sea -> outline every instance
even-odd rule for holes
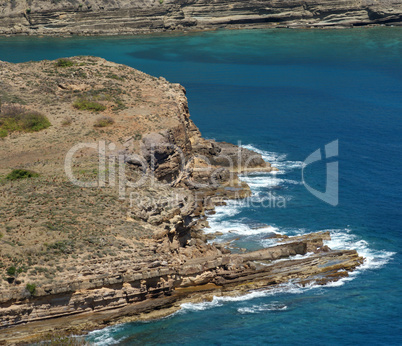
[[[181,84],[186,88],[191,117],[205,138],[234,143],[255,151],[279,170],[275,173],[255,174],[241,177],[250,185],[253,194],[249,199],[229,202],[209,217],[210,227],[204,231],[223,233],[215,241],[230,242],[234,250],[241,248],[252,250],[273,245],[267,235],[273,232],[289,235],[299,235],[320,231],[329,231],[333,239],[325,243],[333,249],[356,249],[365,259],[364,264],[347,278],[322,286],[311,284],[304,288],[293,281],[271,290],[257,291],[234,297],[214,297],[212,301],[183,304],[178,312],[160,320],[122,324],[89,333],[85,338],[98,345],[360,345],[402,345],[402,277],[401,273],[402,203],[402,28],[379,27],[336,30],[303,30],[275,29],[166,34],[144,36],[51,38],[47,37],[0,37],[0,60],[19,62],[84,55],[99,56]],[[327,187],[335,184],[338,190],[337,199],[329,202],[322,199]],[[332,158],[325,154],[328,143],[336,144],[337,149]],[[318,150],[320,160],[310,163],[305,160]]]

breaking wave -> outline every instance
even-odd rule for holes
[[[376,250],[369,247],[369,243],[366,241],[358,238],[356,235],[352,234],[350,229],[328,229],[322,231],[329,231],[331,235],[331,241],[327,241],[325,242],[330,248],[335,250],[348,249],[355,249],[359,254],[365,258],[364,264],[360,266],[357,271],[351,273],[352,277],[356,273],[367,270],[372,269],[378,269],[382,267],[389,262],[396,253],[383,250]]]
[[[309,287],[304,288],[293,283],[286,283],[278,286],[272,289],[266,290],[252,291],[246,294],[238,296],[214,296],[211,301],[207,301],[196,303],[185,303],[181,304],[181,308],[180,312],[197,311],[201,311],[217,307],[223,306],[225,303],[246,301],[254,299],[272,296],[282,293],[294,294],[298,294],[302,293],[306,290],[312,289]]]
[[[125,325],[119,325],[115,326],[111,326],[100,330],[96,330],[88,333],[87,337],[90,341],[98,346],[101,346],[116,345],[125,339],[127,337],[115,338],[117,332],[122,329]]]
[[[277,173],[282,174],[291,170],[295,169],[302,168],[304,163],[301,161],[292,161],[286,160],[287,156],[286,154],[279,154],[277,153],[259,149],[251,144],[246,145],[242,145],[243,148],[253,151],[261,155],[264,161],[271,163],[273,167],[280,169]]]
[[[326,287],[338,287],[349,281],[353,280],[356,276],[364,271],[379,269],[388,263],[396,253],[384,250],[379,250],[371,248],[369,243],[352,233],[352,230],[347,228],[343,229],[324,229],[318,231],[329,232],[331,236],[331,240],[323,242],[333,250],[338,250],[353,249],[357,251],[360,256],[364,257],[364,263],[358,267],[355,271],[349,273],[349,277],[343,278],[336,282],[327,283]],[[280,230],[280,233],[290,235],[302,235],[313,232],[305,229],[300,229],[296,232],[292,231],[286,232],[286,230]],[[268,239],[261,239],[260,244],[264,247],[268,247],[272,245],[272,240]],[[302,257],[307,257],[312,254],[307,254]]]
[[[304,286],[302,286],[294,282],[289,282],[287,283],[278,285],[278,286],[264,290],[252,291],[243,295],[237,296],[214,296],[211,301],[207,301],[194,303],[185,303],[181,304],[181,310],[176,313],[182,313],[202,311],[223,306],[226,304],[231,303],[242,302],[260,298],[271,297],[283,294],[300,294],[312,290],[322,289],[324,287],[334,287],[338,286],[333,283],[329,283],[325,285],[319,285],[312,282]],[[260,305],[256,304],[249,307],[242,307],[237,309],[238,312],[243,314],[248,313],[254,313],[272,310],[270,311],[286,310],[288,306],[274,302],[273,302],[271,303],[264,303]]]
[[[274,302],[269,304],[253,305],[249,307],[246,307],[238,308],[237,311],[242,314],[253,314],[268,311],[282,311],[287,310],[288,307],[286,305],[278,303],[279,302]]]
[[[364,263],[346,277],[334,282],[330,282],[325,285],[317,285],[313,282],[304,288],[292,282],[268,290],[251,292],[241,296],[233,297],[213,297],[212,301],[197,303],[182,303],[180,312],[191,311],[199,311],[221,306],[225,303],[243,301],[285,293],[292,294],[299,294],[311,289],[338,287],[353,279],[360,273],[367,270],[380,268],[389,262],[395,253],[383,250],[375,250],[370,248],[368,242],[359,238],[348,229],[325,229],[324,231],[329,231],[331,235],[331,240],[324,243],[334,250],[349,249],[356,249],[359,254],[365,258]],[[248,206],[244,201],[228,201],[226,206],[219,206],[215,208],[216,213],[209,217],[210,228],[205,233],[214,233],[219,232],[225,235],[231,233],[242,236],[249,236],[267,233],[277,233],[291,235],[301,235],[313,232],[313,230],[304,229],[292,230],[280,229],[274,226],[269,226],[254,228],[240,218],[234,220],[230,218],[242,213]],[[262,188],[301,184],[299,181],[278,178],[274,173],[257,173],[239,177],[250,186],[254,197],[258,195]],[[281,170],[275,174],[284,174],[289,171],[303,168],[303,161],[288,161],[285,154],[279,154],[258,149],[252,145],[243,145],[242,147],[256,152],[262,155],[263,159]],[[239,308],[238,312],[242,314],[255,313],[272,310],[284,310],[288,307],[284,305],[277,306],[273,303]],[[272,246],[277,240],[273,239],[260,239],[260,244],[264,247]],[[298,259],[308,257],[314,254],[310,253],[303,256],[297,255],[290,259]]]

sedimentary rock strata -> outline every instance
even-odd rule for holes
[[[327,232],[296,237],[276,236],[277,242],[273,247],[248,253],[232,254],[224,244],[212,243],[203,230],[208,224],[207,213],[228,199],[250,196],[250,188],[239,179],[238,172],[274,170],[260,155],[231,144],[205,140],[191,120],[184,88],[128,67],[93,57],[73,57],[66,61],[47,61],[16,64],[0,62],[0,96],[3,115],[9,104],[20,104],[21,109],[39,111],[48,118],[52,126],[38,132],[11,132],[1,140],[0,161],[0,260],[1,264],[0,299],[0,341],[12,342],[36,336],[51,330],[80,332],[121,321],[124,316],[147,318],[155,316],[155,308],[163,315],[178,309],[183,299],[201,299],[203,295],[243,293],[253,289],[268,289],[283,283],[292,282],[302,285],[313,282],[320,284],[341,279],[364,261],[354,250],[332,251],[323,243],[331,238]],[[33,170],[40,177],[11,181],[5,177],[15,168]],[[105,127],[95,126],[105,117],[110,120]]]
[[[89,0],[84,4],[77,1],[62,0],[60,1],[36,0],[28,2],[16,2],[4,0],[0,4],[0,32],[4,34],[32,34],[47,35],[70,34],[125,34],[147,32],[181,30],[203,30],[230,27],[234,28],[264,26],[279,27],[328,27],[379,24],[400,25],[402,21],[402,2],[398,0],[372,1],[371,0],[361,1],[339,0],[335,1],[291,0],[276,1],[270,0],[261,1],[255,0],[249,1],[171,0],[101,1]]]
[[[242,255],[222,254],[188,259],[183,263],[174,264],[166,262],[124,262],[112,264],[115,274],[96,274],[102,271],[96,263],[86,269],[86,276],[62,286],[44,286],[31,297],[23,296],[18,288],[0,296],[0,322],[2,327],[57,317],[86,313],[97,313],[109,310],[114,310],[100,317],[102,321],[97,321],[98,326],[117,321],[126,316],[131,316],[156,309],[170,308],[175,304],[179,304],[182,299],[196,299],[198,290],[204,294],[208,290],[211,295],[228,293],[234,288],[238,294],[245,293],[252,289],[264,288],[269,289],[290,281],[301,286],[312,283],[323,284],[348,276],[348,272],[353,270],[364,261],[354,250],[333,251],[323,246],[323,239],[329,239],[329,235],[319,233],[301,237],[289,238],[286,243]],[[61,320],[57,328],[63,330],[70,326]],[[307,254],[304,258],[291,260],[291,256]]]

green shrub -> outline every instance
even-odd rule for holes
[[[70,67],[74,65],[74,62],[69,59],[63,58],[59,59],[58,59],[56,63],[56,67]]]
[[[111,73],[109,73],[105,76],[108,78],[114,79],[117,80],[124,80],[124,78],[115,74]]]
[[[61,240],[63,241],[58,241],[54,243],[46,245],[48,250],[53,250],[54,253],[58,253],[71,254],[73,251],[74,245],[73,241],[69,240]]]
[[[34,284],[29,284],[29,282],[26,286],[27,291],[32,295],[34,295],[36,291],[36,285]]]
[[[14,180],[30,178],[39,176],[39,174],[35,172],[22,169],[16,169],[14,170],[6,176],[6,179],[9,180]]]
[[[29,7],[27,10],[26,8],[26,13],[29,14],[31,13],[31,9]]]
[[[12,266],[8,268],[7,271],[7,275],[12,276],[12,277],[15,276],[15,275],[17,271],[18,270],[14,267],[16,266]]]
[[[103,111],[107,108],[103,105],[97,102],[88,100],[86,99],[78,99],[73,103],[74,108],[81,110],[87,110],[96,112]]]
[[[14,266],[12,266],[7,269],[7,275],[10,277],[14,278],[18,276],[18,274],[22,273],[24,269],[20,267],[21,268],[17,268]]]
[[[8,132],[20,131],[27,132],[36,132],[49,127],[51,124],[47,117],[38,112],[26,109],[21,106],[16,104],[5,106],[2,107],[0,115],[0,128],[1,132],[0,137],[5,137]]]
[[[95,121],[94,127],[106,127],[113,124],[114,123],[114,119],[110,117],[106,116],[99,118]]]
[[[8,133],[8,131],[4,129],[0,128],[0,138],[4,138],[7,137]]]

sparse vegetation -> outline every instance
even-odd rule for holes
[[[18,269],[15,265],[11,266],[6,270],[7,277],[8,276],[6,279],[10,284],[15,283],[18,276],[18,275],[24,271],[23,268],[19,267]]]
[[[1,132],[0,137],[4,137],[10,132],[36,132],[48,128],[51,124],[47,117],[38,112],[26,109],[20,105],[16,104],[10,104],[1,108],[0,117],[0,128]]]
[[[97,152],[87,147],[78,151],[74,156],[71,169],[75,178],[81,182],[98,181],[99,176],[105,174],[107,186],[97,189],[84,189],[73,184],[66,176],[64,169],[65,154],[75,143],[105,140],[109,148],[109,143],[126,143],[130,137],[129,144],[136,151],[141,143],[134,143],[130,138],[141,139],[141,134],[161,130],[175,123],[169,115],[154,120],[154,114],[170,114],[170,107],[159,105],[159,99],[165,99],[163,92],[171,95],[174,91],[166,88],[160,91],[153,79],[139,72],[132,72],[130,68],[107,64],[98,58],[75,57],[67,59],[72,63],[60,63],[60,67],[56,67],[56,61],[30,62],[16,65],[3,71],[5,83],[0,86],[0,98],[3,104],[0,114],[2,121],[11,106],[23,113],[36,110],[47,116],[53,125],[52,129],[30,135],[22,135],[0,126],[0,134],[10,137],[0,141],[5,153],[0,170],[0,235],[1,239],[0,290],[18,292],[22,299],[28,299],[34,288],[26,285],[36,285],[35,297],[47,286],[62,287],[75,273],[108,273],[109,268],[104,268],[104,263],[122,263],[123,258],[127,266],[142,260],[142,256],[159,257],[147,247],[157,226],[145,224],[141,219],[129,217],[130,200],[120,201],[117,180],[119,164],[111,161],[100,168]],[[125,174],[127,179],[134,182],[140,179],[142,172],[127,165]],[[139,188],[139,193],[145,197],[148,193],[146,189]],[[7,275],[7,269],[14,267],[11,271],[15,276]],[[19,275],[18,268],[24,268]]]
[[[124,78],[115,74],[111,73],[109,73],[105,76],[108,78],[114,79],[117,80],[124,80]]]
[[[87,99],[83,98],[76,100],[73,105],[74,107],[75,108],[81,110],[87,110],[97,112],[104,111],[106,108],[107,107],[95,101],[91,101]]]
[[[116,112],[120,111],[121,110],[127,109],[126,105],[124,104],[120,98],[116,97],[115,100],[116,105],[117,106],[113,107],[113,111]]]
[[[4,129],[0,128],[0,138],[4,138],[8,136],[8,131]]]
[[[61,253],[68,254],[72,253],[73,247],[73,242],[69,240],[65,240],[61,241],[58,241],[52,244],[47,245],[48,250],[53,250],[53,252],[57,253]]]
[[[74,62],[69,59],[63,58],[59,59],[58,59],[56,63],[56,67],[70,67],[74,65]]]
[[[7,271],[7,275],[8,275],[12,277],[16,275],[17,271],[17,270],[15,266],[12,266],[8,268]]]
[[[62,126],[68,126],[72,124],[72,118],[70,117],[65,117],[62,121]]]
[[[107,116],[103,116],[105,117],[98,118],[95,123],[94,126],[95,127],[106,127],[111,125],[115,122],[113,118]]]
[[[37,173],[32,171],[21,169],[16,169],[14,170],[6,176],[6,179],[9,180],[28,179],[27,178],[37,177],[40,175]]]
[[[32,295],[34,295],[36,291],[36,286],[37,285],[33,284],[28,283],[26,286],[26,290]]]

